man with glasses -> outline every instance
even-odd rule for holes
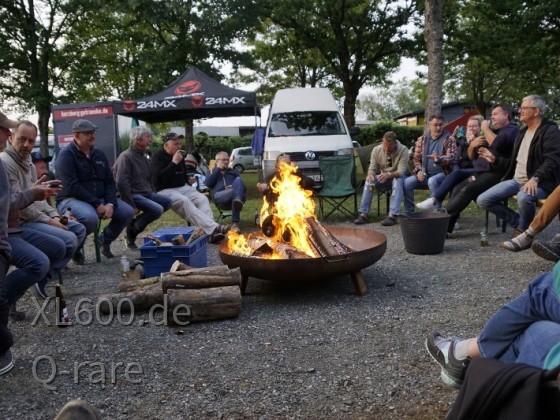
[[[477,204],[495,214],[514,228],[513,238],[526,230],[534,217],[537,201],[548,196],[558,184],[560,179],[560,133],[557,124],[544,118],[546,107],[544,100],[536,94],[524,97],[520,109],[520,120],[524,125],[515,141],[510,164],[501,182],[489,189],[478,197]],[[513,195],[517,195],[518,213],[511,209],[503,201]]]
[[[69,208],[79,222],[85,226],[87,236],[98,227],[100,219],[110,219],[109,223],[99,236],[102,254],[107,258],[114,258],[110,248],[111,244],[131,221],[134,216],[134,209],[116,196],[116,186],[109,163],[104,153],[100,150],[95,148],[96,134],[97,127],[91,121],[84,119],[77,119],[73,125],[74,141],[62,149],[56,162],[56,174],[62,182],[62,190],[57,196],[57,205],[59,212],[63,215]]]
[[[408,173],[408,149],[397,140],[396,132],[388,131],[383,135],[382,144],[377,146],[372,149],[368,171],[362,197],[361,203],[358,210],[360,215],[354,220],[354,224],[360,225],[368,223],[368,214],[370,210],[373,194],[373,187],[379,190],[394,190],[390,202],[389,213],[386,219],[380,223],[386,226],[394,225],[400,213],[400,206],[402,199],[403,184],[404,178]]]

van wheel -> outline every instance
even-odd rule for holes
[[[242,165],[238,164],[234,166],[233,169],[239,174],[243,173],[244,169]]]

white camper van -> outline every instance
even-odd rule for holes
[[[277,91],[270,109],[265,135],[263,154],[263,172],[265,177],[274,172],[276,158],[283,153],[288,153],[293,161],[302,171],[306,175],[317,181],[323,181],[318,167],[319,157],[326,156],[353,154],[353,145],[348,128],[330,91],[325,88],[292,88]]]

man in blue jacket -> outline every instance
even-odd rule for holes
[[[104,153],[100,150],[95,148],[96,132],[98,127],[88,120],[78,118],[73,125],[74,141],[62,149],[56,163],[56,172],[58,177],[63,183],[62,191],[57,195],[57,207],[60,214],[64,214],[69,208],[78,221],[86,227],[86,236],[96,229],[100,219],[107,219],[111,220],[99,236],[102,254],[109,259],[114,257],[110,248],[111,244],[131,221],[134,216],[134,209],[116,196],[117,191],[115,181],[108,161]]]
[[[245,199],[246,187],[238,172],[228,167],[229,163],[229,156],[227,152],[222,151],[217,153],[215,159],[216,163],[210,175],[205,178],[205,185],[210,189],[212,198],[218,207],[228,210],[232,209],[232,223],[231,230],[235,231],[239,231],[238,223],[240,222],[240,215]]]

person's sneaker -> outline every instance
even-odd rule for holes
[[[225,240],[226,236],[224,234],[214,231],[209,237],[208,242],[212,244],[218,244]]]
[[[25,320],[25,312],[21,311],[18,311],[16,307],[16,303],[9,305],[9,317],[15,321],[21,321]]]
[[[72,261],[77,265],[85,265],[85,257],[83,248],[80,249],[75,251],[74,255],[72,257]]]
[[[100,247],[101,252],[106,258],[111,259],[109,258],[114,258],[114,254],[112,253],[110,248],[110,244],[105,244],[104,242],[104,238],[103,233],[100,233],[99,236],[98,244]]]
[[[55,420],[71,420],[75,419],[86,420],[101,420],[102,418],[101,414],[97,408],[88,402],[84,400],[73,400],[69,402],[62,408],[54,419]]]
[[[244,205],[242,200],[238,199],[234,199],[232,203],[232,210],[235,212],[241,212],[241,209],[242,211]]]
[[[500,245],[501,247],[510,251],[515,252],[522,251],[531,248],[533,240],[533,236],[530,235],[525,231],[521,233],[521,234],[510,240],[502,242]]]
[[[455,345],[459,340],[458,338],[448,339],[444,339],[438,332],[431,332],[425,340],[425,347],[430,355],[441,367],[441,378],[445,384],[458,389],[462,386],[465,375],[470,359],[468,358],[461,360],[456,359],[454,353]]]
[[[242,232],[241,231],[241,230],[238,224],[237,223],[233,223],[230,228],[230,231],[238,233]]]
[[[9,348],[6,352],[0,355],[0,375],[6,374],[8,372],[14,367],[14,359],[12,353],[10,349]]]
[[[416,208],[417,207],[422,210],[426,211],[430,211],[436,208],[436,201],[434,198],[430,197],[429,198],[423,201],[416,204]]]
[[[130,223],[126,228],[126,245],[128,249],[134,250],[138,249],[137,245],[135,243],[137,236],[137,235],[134,231],[133,227],[134,223]]]
[[[360,213],[358,217],[354,220],[354,224],[359,225],[367,224],[368,222],[367,215],[363,214],[365,213]]]
[[[547,242],[543,242],[538,240],[534,240],[531,247],[534,253],[543,258],[550,261],[557,262],[560,260],[560,235],[556,235],[553,239]]]
[[[231,229],[231,225],[225,224],[227,225],[220,224],[215,228],[214,233],[220,233],[224,235]]]
[[[396,217],[392,215],[388,215],[380,224],[383,226],[392,226],[397,224],[398,222],[397,217]]]
[[[42,279],[34,285],[35,293],[37,297],[41,299],[46,300],[49,296],[45,289],[48,282],[48,274],[46,277]]]

